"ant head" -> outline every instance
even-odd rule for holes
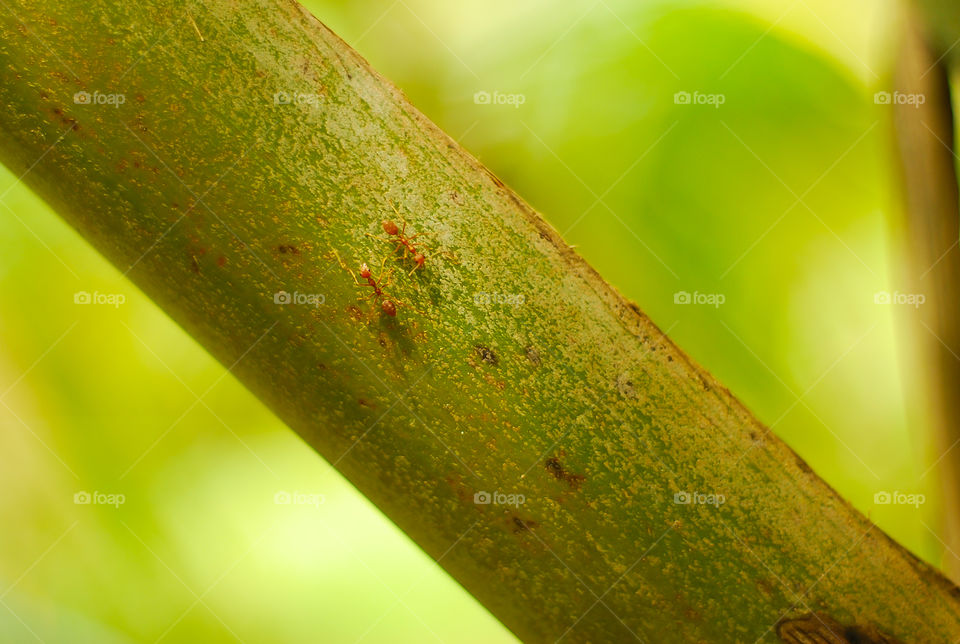
[[[397,234],[399,230],[397,225],[393,221],[387,220],[382,221],[382,228],[387,234],[392,236]]]
[[[360,267],[360,276],[365,279],[371,277],[371,271],[366,263],[362,263]]]
[[[382,304],[382,309],[383,313],[391,317],[395,317],[397,313],[397,309],[395,303],[390,300],[384,300]]]
[[[418,267],[422,267],[424,265],[425,261],[425,256],[421,253],[419,252],[414,255],[414,260]]]

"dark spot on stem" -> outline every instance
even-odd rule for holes
[[[552,457],[545,462],[545,466],[548,472],[557,479],[565,482],[573,489],[579,489],[582,484],[585,480],[585,476],[583,475],[570,472],[565,468],[557,457]]]
[[[538,523],[531,520],[526,520],[516,515],[513,515],[512,520],[514,534],[531,531],[539,526]]]
[[[799,617],[781,620],[776,627],[776,632],[781,641],[790,644],[807,644],[815,642],[826,644],[901,644],[900,641],[881,632],[875,627],[871,625],[853,625],[845,626],[836,620],[823,613],[809,613]]]
[[[475,350],[483,362],[493,365],[497,365],[499,361],[493,350],[485,346],[480,345],[476,345]]]

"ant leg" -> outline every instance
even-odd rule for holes
[[[392,268],[385,273],[385,264],[388,257],[389,256],[385,255],[382,260],[378,279],[377,280],[377,284],[381,287],[390,283],[390,279],[393,272]]]
[[[401,221],[402,225],[398,236],[404,236],[406,227],[407,226],[407,222],[403,216],[399,212],[395,207],[393,207],[394,211],[397,216]]]
[[[353,271],[343,262],[338,253],[335,249],[331,249],[337,261],[342,268],[348,271],[357,286],[362,286]]]
[[[436,236],[437,232],[435,231],[421,231],[407,238],[411,241],[419,237],[431,237]]]
[[[403,225],[402,229],[399,231],[399,235],[403,235],[405,231],[406,223],[405,219],[403,217],[399,212],[396,207],[392,202],[391,206],[397,216],[401,221]]]

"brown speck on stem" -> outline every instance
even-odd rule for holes
[[[532,365],[536,366],[540,366],[542,362],[539,351],[535,347],[528,345],[525,349],[525,354],[528,360]]]
[[[526,520],[514,514],[512,517],[513,530],[514,534],[531,531],[540,525],[536,522],[531,520]]]
[[[616,386],[621,396],[632,399],[637,397],[636,390],[628,372],[624,372],[619,375],[616,380]]]
[[[800,457],[796,456],[795,460],[797,465],[803,472],[808,474],[812,474],[813,472],[812,468]]]
[[[557,479],[565,482],[569,485],[571,489],[579,489],[585,479],[585,475],[571,473],[563,466],[558,457],[551,457],[545,463],[545,467],[549,473]]]
[[[499,361],[498,358],[492,349],[482,345],[476,345],[475,350],[483,362],[493,365],[497,365]]]

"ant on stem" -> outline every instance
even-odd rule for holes
[[[391,270],[384,274],[384,267],[387,257],[385,256],[382,262],[379,277],[375,279],[369,266],[364,262],[360,264],[359,274],[363,281],[357,278],[356,274],[341,260],[337,251],[333,249],[333,253],[341,267],[348,271],[358,287],[369,287],[373,290],[366,299],[373,299],[380,303],[381,312],[391,317],[395,317],[397,313],[397,303],[388,297],[383,288],[389,284],[393,271]]]
[[[407,225],[406,221],[392,203],[391,206],[403,224],[400,228],[393,220],[385,220],[381,222],[381,226],[384,232],[392,238],[394,237],[397,239],[386,239],[367,233],[367,236],[390,243],[396,243],[394,253],[401,248],[404,248],[403,257],[406,258],[409,252],[415,264],[408,274],[411,275],[419,268],[424,266],[426,259],[425,255],[414,245],[413,240],[427,233],[418,233],[408,237],[405,233]]]
[[[361,264],[359,273],[361,278],[365,280],[366,285],[371,287],[373,291],[369,297],[381,302],[381,309],[383,313],[394,318],[397,313],[397,308],[395,303],[391,299],[387,299],[382,287],[388,284],[389,280],[392,275],[392,270],[384,276],[383,270],[386,259],[385,256],[381,264],[380,277],[375,280],[372,276],[371,270],[365,262]],[[359,285],[361,285],[359,281],[354,277],[355,282]]]

